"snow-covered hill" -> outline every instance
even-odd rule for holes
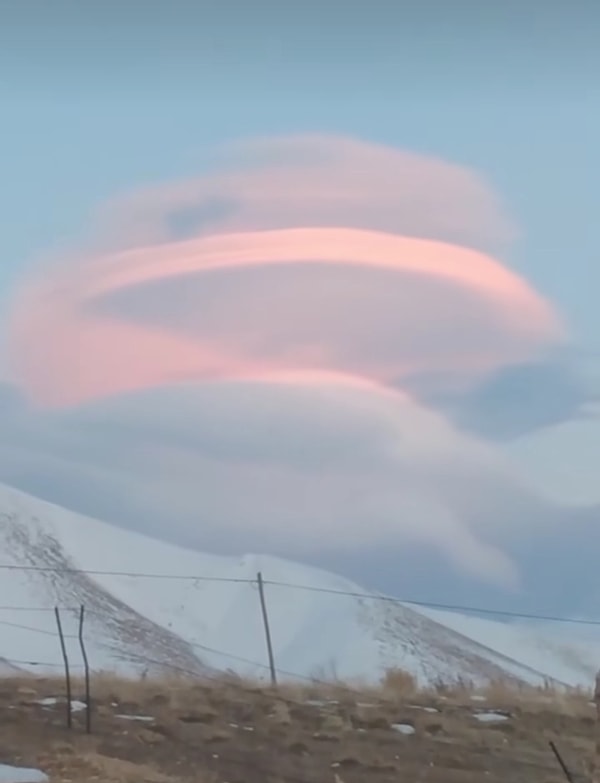
[[[0,485],[0,625],[1,629],[0,674],[16,667],[37,670],[62,666],[53,606],[60,605],[71,666],[82,664],[77,632],[79,605],[85,605],[85,640],[91,668],[130,672],[156,669],[179,669],[200,674],[215,669],[229,669],[242,674],[268,676],[266,645],[256,580],[257,571],[263,573],[275,659],[281,677],[332,677],[377,680],[386,668],[398,666],[414,673],[422,682],[460,677],[482,681],[508,676],[537,684],[550,677],[569,684],[590,683],[600,658],[600,643],[595,640],[565,642],[552,630],[508,625],[440,611],[418,610],[396,603],[357,596],[365,590],[340,576],[268,556],[247,555],[238,559],[210,555],[179,548],[68,511]]]

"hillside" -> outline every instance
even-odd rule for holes
[[[415,690],[407,678],[389,678],[382,688],[370,689],[281,687],[275,691],[248,681],[221,678],[210,682],[180,678],[128,681],[94,674],[91,734],[85,734],[85,711],[79,701],[73,702],[72,730],[66,729],[64,683],[50,678],[6,679],[0,687],[0,780],[12,783],[71,783],[95,781],[106,783],[263,783],[270,780],[282,783],[347,783],[413,781],[448,783],[563,783],[564,776],[549,744],[553,740],[575,777],[582,781],[594,756],[594,705],[584,693],[559,694],[550,690],[513,690],[500,684],[486,690],[446,689]],[[84,693],[77,684],[73,695],[79,700]]]
[[[516,626],[362,597],[364,590],[344,578],[309,567],[266,556],[247,555],[238,559],[214,556],[179,548],[75,514],[6,487],[0,487],[0,588],[5,599],[0,607],[3,667],[51,671],[63,666],[52,607],[61,605],[70,661],[75,668],[81,661],[77,632],[77,607],[85,604],[85,640],[91,667],[130,673],[151,670],[200,674],[210,669],[230,670],[248,676],[267,678],[267,656],[256,578],[257,571],[263,572],[275,659],[280,679],[309,677],[378,680],[386,669],[397,667],[410,671],[423,683],[460,678],[484,682],[506,677],[536,685],[548,678],[570,684],[589,683],[600,655],[598,643],[565,642],[548,631]]]

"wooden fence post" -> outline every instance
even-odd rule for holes
[[[271,638],[269,621],[266,603],[263,577],[260,571],[257,575],[257,580],[260,602],[266,641],[270,673],[271,685],[277,687],[277,675]]]

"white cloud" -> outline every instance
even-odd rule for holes
[[[36,267],[14,299],[7,345],[13,379],[23,393],[46,409],[25,409],[9,395],[0,398],[8,411],[0,431],[0,479],[81,511],[191,545],[275,551],[306,558],[325,552],[357,554],[367,547],[389,552],[416,545],[440,553],[460,571],[508,587],[518,585],[520,562],[513,562],[502,544],[522,535],[522,523],[536,525],[550,507],[518,479],[490,445],[464,434],[423,403],[461,412],[460,400],[487,422],[496,411],[497,395],[511,397],[497,380],[537,361],[540,366],[569,338],[560,314],[531,285],[484,252],[506,247],[515,233],[496,197],[474,172],[435,159],[346,139],[314,137],[263,141],[242,149],[242,160],[195,180],[146,190],[107,209],[107,231],[88,253]],[[414,389],[414,400],[397,389]]]
[[[14,450],[21,448],[21,485],[42,472],[59,488],[62,501],[79,508],[92,487],[93,506],[99,493],[112,494],[126,524],[149,529],[176,540],[224,540],[234,537],[308,556],[317,551],[355,551],[364,546],[398,547],[418,541],[441,551],[460,568],[489,581],[510,585],[518,579],[514,566],[500,550],[486,543],[484,524],[493,524],[493,507],[509,490],[518,495],[522,490],[494,453],[479,442],[461,435],[439,417],[402,395],[337,380],[316,378],[305,383],[272,379],[265,381],[223,382],[167,388],[115,398],[65,412],[38,415],[26,438],[17,431],[0,452],[0,473],[14,467]],[[28,464],[27,451],[35,458]]]

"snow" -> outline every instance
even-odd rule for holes
[[[484,712],[476,713],[472,716],[481,723],[489,723],[502,722],[508,720],[510,716],[500,713],[491,711],[489,712]]]
[[[0,763],[0,783],[46,783],[50,780],[47,775],[39,770],[35,769],[14,767]]]
[[[117,714],[115,717],[119,719],[127,720],[131,721],[148,722],[152,722],[156,719],[151,716],[137,715]]]
[[[420,608],[355,596],[366,591],[339,575],[274,557],[248,554],[240,558],[217,556],[182,548],[82,516],[0,485],[0,543],[3,565],[14,567],[0,570],[0,590],[18,610],[0,607],[3,646],[0,673],[14,670],[63,672],[63,664],[53,607],[60,604],[70,666],[74,674],[81,674],[82,660],[77,634],[79,604],[86,604],[85,639],[91,667],[137,674],[154,665],[202,672],[204,666],[269,679],[264,630],[256,582],[257,571],[263,574],[274,653],[280,679],[333,679],[377,681],[387,668],[398,667],[412,672],[422,684],[461,677],[484,683],[508,674],[535,685],[551,679],[572,685],[588,685],[593,681],[600,652],[600,633],[582,635],[542,625],[506,623],[444,611]],[[83,575],[19,569],[25,567],[52,568],[113,572]],[[166,578],[127,576],[139,572]]]
[[[416,730],[412,725],[403,723],[399,723],[395,724],[391,724],[391,728],[396,731],[404,735],[411,735],[415,734]]]
[[[62,700],[58,698],[54,697],[46,697],[46,698],[36,701],[36,703],[44,707],[51,707],[63,703]],[[71,704],[70,704],[72,712],[78,712],[82,711],[86,709],[86,704],[78,700],[71,700]],[[65,699],[64,704],[67,704]]]
[[[433,620],[493,649],[504,656],[516,660],[523,665],[545,673],[548,678],[571,685],[589,686],[594,680],[600,657],[600,633],[596,630],[572,628],[565,635],[565,627],[547,623],[518,622],[506,623],[439,610],[423,609],[422,613]]]

